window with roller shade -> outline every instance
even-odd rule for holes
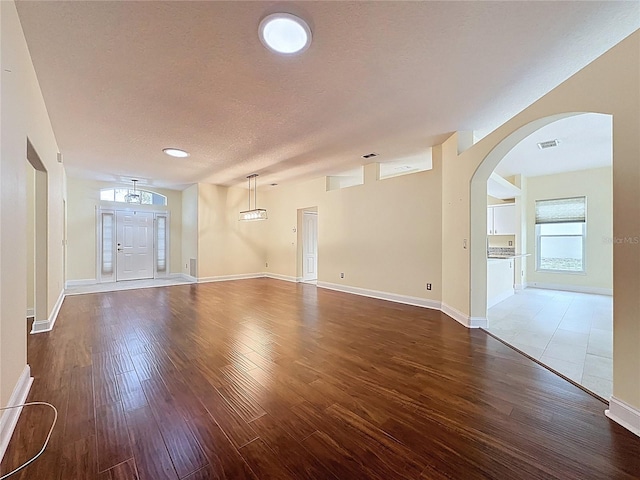
[[[536,200],[536,270],[543,271],[569,273],[585,273],[586,203],[586,197],[572,197],[574,198],[540,200]]]

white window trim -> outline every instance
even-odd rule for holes
[[[168,197],[165,195],[151,190],[141,189],[137,189],[138,192],[143,192],[162,197],[165,200],[164,205],[150,204],[134,204],[127,202],[123,202],[115,200],[104,200],[101,198],[101,194],[103,191],[120,189],[125,190],[130,190],[132,189],[122,186],[118,186],[114,187],[106,187],[99,190],[99,196],[98,200],[105,203],[109,204],[124,205],[140,205],[150,207],[166,207],[168,204]]]
[[[540,228],[541,224],[535,224],[535,230],[536,261],[535,268],[536,272],[545,273],[579,275],[587,275],[587,263],[586,252],[587,234],[586,222],[581,222],[582,226],[582,235],[575,234],[573,235],[540,235]],[[546,269],[540,268],[541,254],[540,241],[541,237],[580,237],[583,239],[582,244],[582,271]]]

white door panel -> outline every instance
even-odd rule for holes
[[[317,213],[311,212],[303,212],[303,280],[308,281],[317,280],[317,255],[318,217]]]
[[[116,216],[117,244],[116,254],[117,258],[117,281],[153,278],[153,212],[131,212],[117,211]]]

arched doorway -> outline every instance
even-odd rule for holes
[[[577,112],[570,112],[543,118],[525,125],[502,140],[484,159],[474,173],[471,182],[471,279],[471,315],[486,317],[490,333],[573,381],[604,398],[610,398],[612,382],[612,247],[604,239],[612,237],[612,182],[611,178],[612,120],[611,115]],[[511,274],[512,286],[525,270],[530,288],[518,295],[507,297],[488,312],[487,308],[495,304],[490,297],[495,290],[493,280],[497,260],[486,261],[494,236],[488,235],[480,218],[487,218],[487,180],[504,159],[501,171],[522,172],[523,200],[510,205],[523,217],[516,230],[526,241],[521,244],[516,235],[515,252],[528,253],[529,257],[510,260],[510,267],[522,260],[523,265],[503,274]],[[554,219],[544,219],[537,209],[544,205],[578,199],[571,196],[580,196],[585,204],[589,201],[581,226],[583,232],[580,237],[580,273],[567,263],[548,265],[546,256],[545,249],[558,257],[563,256],[561,243],[575,238],[541,235],[564,226],[578,227],[580,223],[551,223]],[[542,165],[550,151],[540,152],[534,142],[546,141],[549,132],[567,132],[568,126],[573,126],[572,136],[563,137],[564,147],[555,150],[558,158],[555,165]],[[606,147],[607,158],[603,158],[603,165],[595,165],[587,154],[589,143],[593,148],[598,142]],[[515,156],[527,158],[530,163],[517,165],[523,170],[513,170]],[[592,317],[592,309],[585,306],[603,305],[601,317]],[[522,145],[532,146],[539,152],[528,156]],[[602,349],[592,338],[606,344],[607,352],[603,354]],[[608,279],[604,279],[601,263],[607,265]],[[608,288],[597,286],[595,279],[602,280]],[[608,340],[597,336],[607,330]],[[507,315],[502,321],[495,309]],[[565,301],[572,306],[568,310],[562,308]],[[583,128],[582,137],[574,130]],[[600,139],[603,129],[609,134]],[[496,325],[495,331],[491,328],[493,320]],[[580,315],[574,314],[582,306]]]

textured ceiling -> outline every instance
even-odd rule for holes
[[[574,116],[559,120],[543,127],[523,140],[508,153],[496,168],[495,172],[504,177],[519,174],[526,176],[538,176],[608,166],[612,166],[612,149],[613,143],[612,130],[613,124],[611,115],[589,113]],[[559,140],[559,146],[551,148],[541,149],[536,144],[555,139]]]
[[[380,163],[421,154],[456,130],[473,130],[485,135],[607,50],[640,26],[639,2],[185,2],[133,1],[41,2],[19,0],[18,11],[58,142],[70,175],[107,180],[136,177],[154,185],[178,189],[195,181],[244,186],[247,173],[260,173],[260,183],[283,182],[342,171],[367,162],[360,155],[376,151]],[[258,22],[266,15],[280,9],[306,18],[313,32],[313,45],[301,56],[283,57],[266,50],[257,37]],[[192,153],[188,159],[173,159],[160,152],[163,147],[180,147]]]

